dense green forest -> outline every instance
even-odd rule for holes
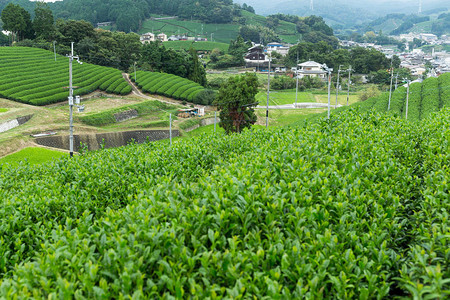
[[[161,14],[178,16],[185,19],[197,19],[207,23],[228,23],[232,22],[234,17],[239,16],[241,9],[248,10],[254,12],[253,8],[246,5],[241,6],[237,4],[233,4],[232,0],[129,0],[67,0],[49,4],[56,18],[86,20],[94,24],[98,22],[106,22],[110,21],[115,22],[117,29],[126,32],[138,30],[142,22],[152,14]],[[0,3],[0,11],[9,3],[16,3],[23,7],[28,11],[34,10],[34,3],[24,0],[7,0]]]

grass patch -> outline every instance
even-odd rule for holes
[[[8,164],[13,167],[14,167],[25,161],[32,165],[39,164],[55,160],[67,154],[63,152],[59,151],[51,150],[45,148],[35,147],[29,147],[24,149],[0,159],[0,165],[4,164]]]
[[[0,108],[0,113],[3,113],[8,111],[8,109],[4,108]]]
[[[271,91],[269,99],[269,105],[275,105],[294,104],[295,102],[296,93],[295,90],[285,90],[283,91]],[[298,92],[297,101],[298,103],[305,102],[317,102],[311,92]],[[256,95],[256,99],[262,106],[266,105],[267,99],[267,92],[260,92]]]
[[[286,126],[296,124],[301,124],[305,120],[312,116],[323,112],[327,110],[326,108],[312,108],[310,109],[289,109],[269,110],[269,128],[271,127]],[[259,120],[264,120],[265,123],[265,119],[266,109],[257,109],[256,112]]]
[[[157,101],[151,100],[131,105],[123,106],[121,107],[103,111],[101,112],[79,117],[82,122],[88,125],[95,126],[102,126],[115,123],[116,121],[114,115],[118,113],[134,109],[137,111],[139,116],[143,116],[158,111],[168,109],[173,109],[176,107]]]
[[[172,48],[176,50],[187,50],[191,47],[192,47],[198,51],[212,51],[212,50],[217,48],[224,52],[228,52],[229,44],[217,42],[203,41],[194,42],[192,41],[166,41],[168,42],[164,42],[164,46],[168,48]]]
[[[183,130],[185,130],[199,124],[200,123],[200,119],[188,119],[178,124],[178,127]]]

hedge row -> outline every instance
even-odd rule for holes
[[[36,105],[44,105],[57,102],[66,101],[68,96],[68,91],[63,89],[69,85],[68,62],[68,58],[58,55],[55,62],[53,52],[41,49],[21,47],[0,47],[0,96],[13,100]],[[77,95],[82,95],[99,89],[105,91],[118,94],[127,94],[131,92],[131,88],[123,77],[119,70],[85,63],[81,65],[74,62],[73,67],[73,85],[78,88],[73,93]]]
[[[450,73],[445,73],[438,78],[439,88],[440,92],[441,106],[445,106],[450,107]]]

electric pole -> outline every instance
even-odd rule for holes
[[[393,69],[392,65],[393,61],[393,57],[392,56],[391,63],[391,73],[390,88],[389,94],[388,109],[387,109],[389,112],[390,108],[391,99],[392,91],[393,75]]]
[[[348,78],[348,82],[347,87],[348,85],[347,98],[347,107],[349,104],[349,93],[351,81],[351,73],[352,69],[350,64],[348,71],[349,73]]]
[[[398,84],[398,72],[397,72],[396,76],[395,79],[396,77],[395,86],[395,90],[397,90]]]
[[[269,109],[269,105],[270,87],[270,80],[271,62],[271,57],[270,53],[268,53],[269,61],[268,78],[267,98],[266,116],[266,130],[268,127]]]
[[[70,130],[69,142],[70,146],[70,157],[73,157],[73,139],[74,141],[73,132],[73,110],[74,102],[73,95],[72,74],[73,69],[72,64],[74,59],[78,59],[77,60],[78,63],[82,64],[83,63],[79,61],[79,56],[74,56],[74,52],[73,48],[74,42],[71,42],[71,53],[69,57],[69,98],[68,96],[69,108],[70,122],[69,126]],[[79,101],[79,98],[77,98],[77,101]]]
[[[330,111],[331,101],[330,103],[331,95],[331,73],[333,70],[332,68],[328,68],[325,63],[323,66],[323,67],[328,74],[328,121],[330,118]]]
[[[296,70],[295,75],[296,73],[296,91],[295,104],[294,108],[298,107],[297,106],[298,94],[298,82],[299,84],[298,75],[298,51],[297,53]]]
[[[339,65],[339,67],[337,77],[336,93],[336,100],[335,109],[337,108],[338,102],[339,85],[339,77],[341,70],[341,66],[343,65]]]
[[[407,87],[406,102],[406,108],[405,119],[407,119],[408,115],[408,110],[409,94],[410,80],[406,79],[405,79],[407,83]]]

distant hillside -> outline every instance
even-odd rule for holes
[[[434,11],[425,12],[420,15],[415,14],[411,15],[399,14],[390,14],[370,22],[359,27],[361,33],[368,31],[373,31],[377,32],[381,31],[386,34],[399,35],[399,34],[412,32],[415,33],[433,33],[437,35],[447,34],[450,33],[450,13],[443,9],[438,12]]]

